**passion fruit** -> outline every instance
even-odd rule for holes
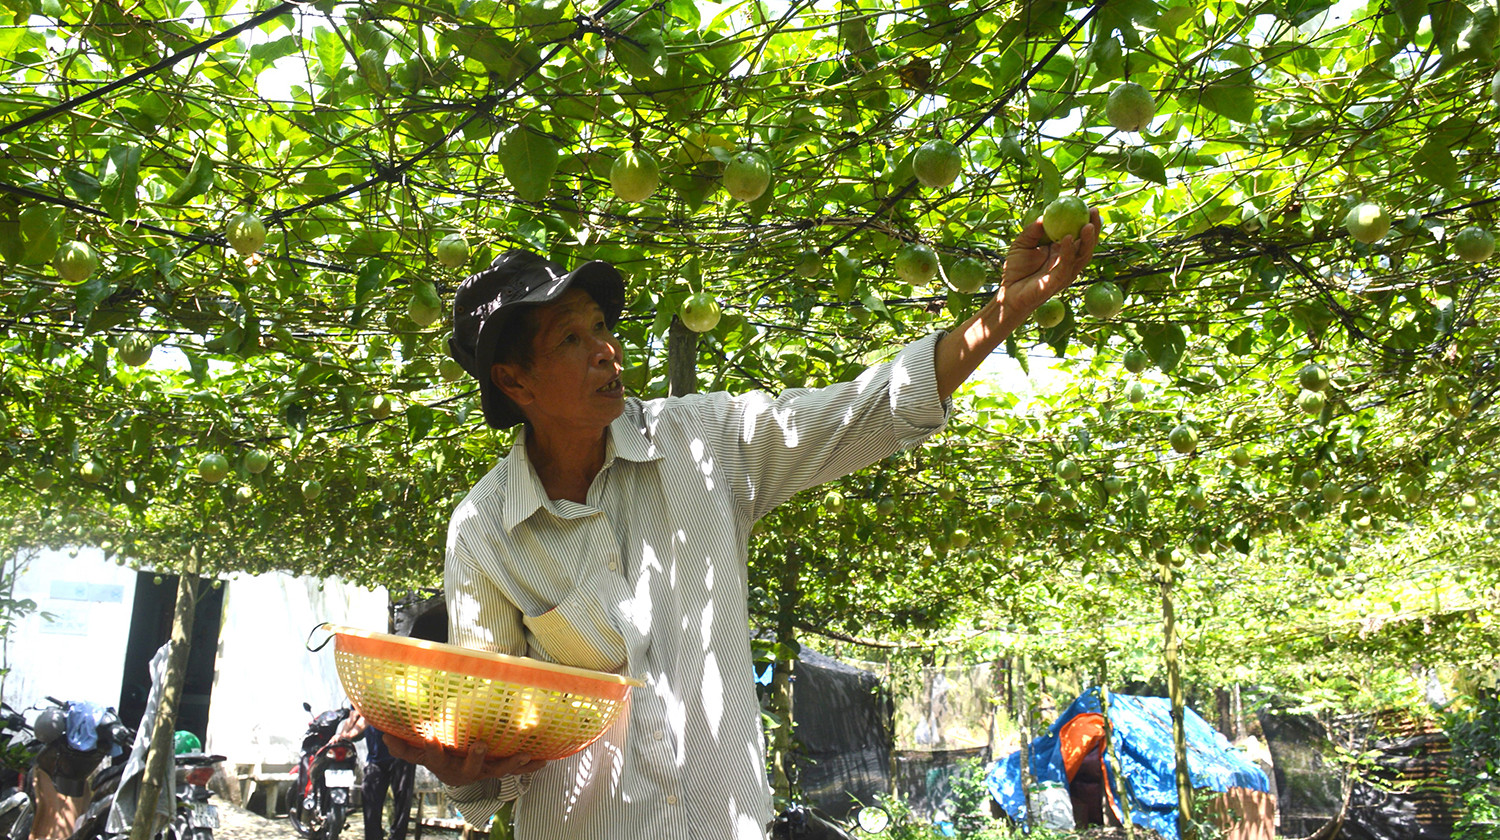
[[[1350,209],[1345,217],[1344,224],[1351,237],[1364,244],[1372,244],[1384,238],[1391,227],[1390,217],[1381,206],[1368,202],[1362,202]]]
[[[439,263],[446,268],[458,268],[466,265],[469,259],[470,247],[466,237],[458,233],[450,233],[441,239],[436,248],[436,255]]]
[[[721,317],[721,308],[713,296],[705,292],[700,292],[689,296],[684,302],[680,314],[683,324],[696,333],[708,332],[716,326]]]
[[[915,285],[920,285],[930,282],[938,273],[938,257],[932,248],[922,243],[908,243],[897,255],[894,261],[894,267],[897,275],[902,281]]]
[[[748,150],[737,153],[726,165],[722,177],[722,183],[732,198],[742,202],[751,202],[761,197],[769,187],[771,170],[769,162],[766,157],[758,152]]]
[[[934,139],[920,145],[912,157],[912,169],[915,176],[923,185],[932,188],[940,188],[949,186],[955,181],[961,170],[962,162],[960,152],[953,144],[941,139]]]
[[[631,202],[643,202],[655,192],[659,182],[659,167],[654,157],[642,150],[630,149],[617,157],[611,167],[609,177],[615,196],[622,201]]]
[[[75,240],[64,243],[54,254],[53,264],[62,282],[67,285],[82,285],[98,267],[99,261],[92,248],[86,243]]]
[[[1454,253],[1462,260],[1473,263],[1485,262],[1492,256],[1495,250],[1495,239],[1493,233],[1478,227],[1468,227],[1455,234],[1452,240]]]
[[[1057,242],[1068,236],[1079,237],[1082,228],[1089,220],[1089,209],[1087,203],[1079,196],[1065,196],[1057,199],[1047,205],[1041,217],[1044,231],[1050,240]]]
[[[1106,100],[1105,115],[1108,122],[1118,130],[1137,132],[1148,126],[1155,116],[1156,106],[1151,93],[1141,85],[1131,82],[1124,82],[1113,89]]]
[[[264,224],[258,216],[249,212],[242,212],[230,217],[226,224],[225,231],[226,239],[231,247],[242,256],[255,255],[266,242],[267,232]]]

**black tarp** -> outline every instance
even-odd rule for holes
[[[1454,820],[1443,784],[1447,771],[1448,740],[1441,732],[1420,730],[1388,720],[1380,723],[1368,716],[1349,716],[1335,721],[1332,729],[1324,722],[1307,715],[1277,715],[1262,713],[1259,717],[1272,755],[1277,781],[1279,825],[1278,837],[1308,837],[1336,816],[1342,804],[1344,770],[1334,758],[1336,744],[1359,753],[1370,751],[1374,766],[1365,769],[1369,781],[1355,781],[1339,840],[1449,840]]]
[[[804,800],[842,820],[855,802],[869,803],[891,791],[891,702],[877,675],[803,647],[792,679],[796,745],[793,764]]]

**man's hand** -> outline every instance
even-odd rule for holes
[[[1090,209],[1090,221],[1084,225],[1077,239],[1067,235],[1059,242],[1043,245],[1045,235],[1041,222],[1037,221],[1023,230],[1010,245],[1003,270],[1001,288],[997,297],[1004,303],[1006,320],[1014,321],[1024,319],[1045,301],[1069,286],[1089,262],[1097,245],[1102,223],[1097,209]]]
[[[535,760],[524,754],[495,758],[486,758],[487,744],[477,741],[466,754],[455,753],[435,743],[414,744],[386,733],[385,742],[388,750],[396,758],[427,767],[442,783],[451,787],[465,786],[488,778],[527,774],[539,770],[546,765],[547,761]]]
[[[938,392],[943,399],[949,398],[999,344],[1021,326],[1036,308],[1072,283],[1089,262],[1097,245],[1102,224],[1097,210],[1090,210],[1090,221],[1083,226],[1078,237],[1066,236],[1059,242],[1043,245],[1044,231],[1040,220],[1022,231],[1010,245],[1003,271],[1001,285],[994,298],[980,310],[942,338],[935,351],[935,369]]]

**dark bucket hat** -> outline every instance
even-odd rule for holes
[[[525,420],[515,405],[500,392],[490,375],[498,340],[521,307],[554,301],[575,283],[597,301],[611,330],[617,323],[624,306],[624,279],[615,267],[606,261],[591,261],[569,271],[533,252],[517,249],[500,254],[488,267],[465,278],[455,292],[453,334],[449,340],[450,355],[479,383],[486,422],[494,428],[508,428]]]

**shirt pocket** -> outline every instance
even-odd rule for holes
[[[617,573],[598,571],[579,583],[556,607],[540,615],[522,617],[533,645],[545,659],[558,663],[599,671],[618,672],[625,666],[627,659],[626,641],[619,628],[619,606],[625,583]]]

